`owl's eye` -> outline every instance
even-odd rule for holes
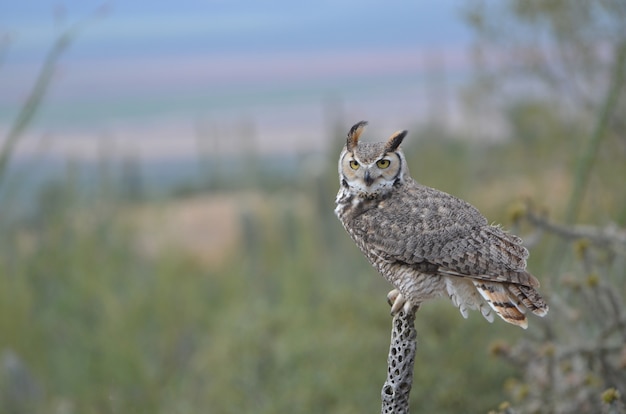
[[[381,159],[376,162],[376,164],[377,166],[382,169],[388,168],[390,164],[390,161],[386,159]]]
[[[355,160],[351,160],[349,163],[350,167],[354,170],[357,170],[359,167],[359,163]]]

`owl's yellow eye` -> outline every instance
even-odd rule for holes
[[[354,170],[358,169],[359,167],[359,163],[355,160],[351,160],[349,163],[350,167]]]
[[[390,164],[390,161],[386,159],[380,159],[382,160],[378,160],[376,163],[377,166],[382,169],[388,168]]]

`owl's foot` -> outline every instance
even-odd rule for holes
[[[394,316],[402,309],[407,314],[412,311],[416,311],[419,306],[413,304],[409,301],[405,299],[398,289],[394,289],[387,294],[387,299],[390,306],[391,304],[391,315]]]

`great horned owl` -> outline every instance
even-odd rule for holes
[[[407,311],[427,300],[446,295],[466,318],[469,309],[478,309],[489,322],[493,321],[493,311],[505,321],[523,328],[527,327],[526,309],[539,316],[545,316],[549,308],[536,289],[540,285],[535,277],[525,270],[528,253],[520,238],[488,223],[475,207],[464,201],[446,193],[420,184],[411,178],[404,154],[399,147],[408,131],[397,131],[384,143],[359,143],[359,137],[367,123],[363,120],[351,128],[339,160],[340,189],[337,195],[335,212],[348,233],[373,266],[396,288],[387,295],[392,303],[392,315],[403,308]]]

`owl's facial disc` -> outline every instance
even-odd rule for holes
[[[346,153],[341,161],[341,171],[345,185],[350,187],[360,194],[367,196],[381,194],[392,187],[399,174],[401,159],[396,153],[385,154],[379,158],[361,160],[357,154],[351,153]]]

